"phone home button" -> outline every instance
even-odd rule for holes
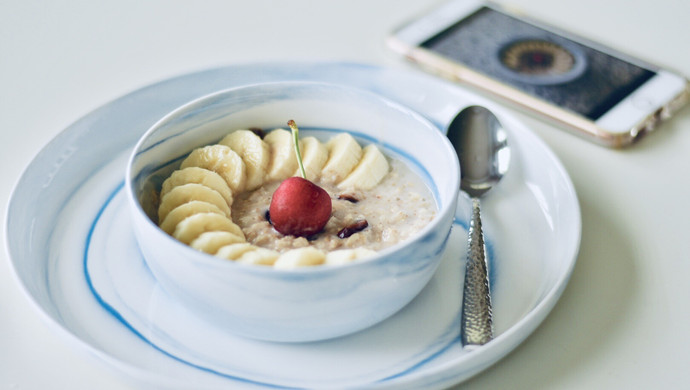
[[[647,110],[653,108],[655,104],[654,100],[650,97],[643,94],[634,94],[631,98],[631,102],[633,106],[639,109]]]

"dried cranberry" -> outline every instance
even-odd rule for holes
[[[368,227],[368,222],[365,220],[358,220],[352,224],[340,230],[337,234],[338,237],[342,239],[349,237],[354,234],[363,230]]]
[[[344,200],[348,201],[352,203],[357,203],[359,200],[354,196],[350,194],[342,194],[337,196],[339,200]]]

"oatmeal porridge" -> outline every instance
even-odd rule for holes
[[[324,251],[362,247],[374,250],[379,250],[405,240],[420,230],[434,218],[436,209],[429,191],[421,182],[420,178],[400,161],[392,159],[390,172],[386,176],[374,189],[368,191],[358,190],[344,191],[331,184],[315,182],[328,192],[332,200],[332,215],[322,232],[308,238],[282,235],[271,226],[270,217],[267,213],[272,194],[280,183],[276,182],[268,183],[254,191],[241,194],[235,198],[232,208],[233,221],[242,229],[249,243],[281,252],[294,248],[311,246]],[[366,222],[366,227],[358,230]]]

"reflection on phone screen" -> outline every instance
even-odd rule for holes
[[[423,43],[423,47],[461,63],[474,70],[502,81],[527,93],[595,120],[600,117],[656,73],[640,67],[537,27],[487,7],[483,7],[473,14]]]

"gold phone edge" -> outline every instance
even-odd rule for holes
[[[669,118],[690,100],[690,82],[686,79],[685,88],[671,100],[650,114],[626,132],[622,133],[611,133],[596,125],[593,121],[532,96],[443,57],[421,47],[412,47],[392,36],[388,40],[389,47],[401,54],[408,60],[428,71],[451,81],[466,84],[510,104],[514,105],[564,128],[577,135],[603,146],[614,148],[623,148],[635,144],[645,135],[655,129],[660,123]]]

